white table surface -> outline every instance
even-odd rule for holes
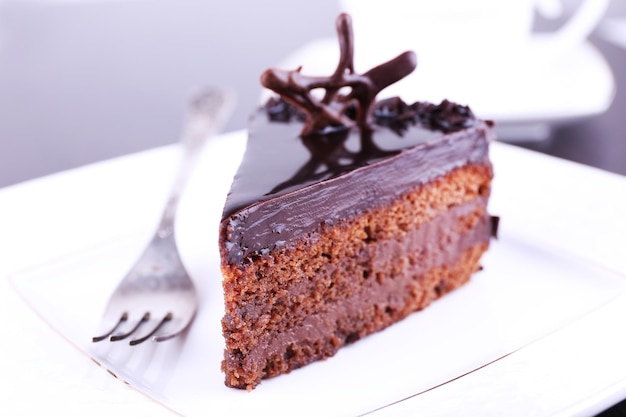
[[[147,199],[157,200],[164,198],[177,160],[177,147],[168,146],[114,159],[0,189],[0,327],[3,332],[0,359],[0,368],[3,374],[0,390],[0,415],[173,415],[170,411],[112,377],[79,352],[39,318],[16,293],[7,277],[14,272],[97,243],[115,232],[116,219],[129,218],[148,225],[156,222],[160,208],[155,206],[154,213],[145,213],[131,204],[118,204],[120,200],[129,199],[140,190]],[[497,144],[493,153],[496,174],[507,178],[510,186],[524,187],[524,175],[546,175],[546,187],[554,187],[555,198],[570,198],[585,215],[575,233],[559,220],[559,212],[542,214],[555,217],[548,231],[544,222],[534,230],[531,223],[525,233],[543,238],[543,243],[557,245],[570,252],[579,252],[589,259],[626,275],[625,243],[626,181],[625,177],[504,145]],[[599,385],[578,386],[585,394],[575,410],[583,414],[597,412],[622,398],[626,391],[626,375],[619,372]],[[570,192],[559,196],[559,178],[567,178]],[[90,213],[101,212],[104,206],[107,210],[107,218],[93,218]],[[572,197],[572,188],[584,191]],[[410,400],[401,406],[410,411]],[[594,238],[601,238],[605,244],[598,245]]]

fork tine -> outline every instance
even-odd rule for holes
[[[156,336],[153,339],[154,342],[162,342],[171,339],[175,337],[184,331],[187,328],[183,328],[175,332],[169,333],[164,335]]]
[[[162,342],[173,338],[181,334],[188,329],[189,325],[189,321],[186,323],[178,323],[178,325],[172,325],[172,326],[167,333],[163,333],[159,335],[153,337],[153,342]],[[191,321],[195,316],[195,312],[191,314]],[[172,320],[175,317],[172,315]]]
[[[150,313],[146,312],[143,316],[131,330],[125,333],[111,336],[110,339],[111,342],[122,340],[128,337],[132,334],[144,323],[148,321],[150,317]]]
[[[168,312],[163,318],[155,327],[151,332],[144,336],[140,338],[136,339],[133,339],[128,343],[132,346],[142,343],[147,340],[155,334],[159,329],[173,318],[172,312]],[[156,339],[155,339],[155,341],[161,341]]]
[[[106,339],[116,331],[123,323],[127,321],[128,317],[128,315],[125,311],[121,316],[117,323],[113,326],[113,328],[105,334],[95,337],[92,338],[92,342],[98,342]]]

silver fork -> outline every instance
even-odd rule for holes
[[[112,341],[123,340],[147,328],[142,336],[130,339],[130,345],[136,345],[150,339],[159,342],[175,337],[187,328],[195,316],[197,305],[197,297],[194,285],[182,262],[177,249],[174,230],[175,218],[179,199],[201,148],[208,138],[217,132],[225,120],[232,106],[232,97],[226,92],[216,89],[210,89],[196,96],[190,104],[181,140],[184,152],[179,171],[162,214],[159,225],[152,239],[139,259],[119,284],[111,296],[103,316],[101,328],[109,330],[99,336],[93,337],[92,341],[96,342],[108,339]]]

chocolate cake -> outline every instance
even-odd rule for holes
[[[487,211],[492,173],[487,147],[494,134],[490,123],[476,119],[468,107],[445,101],[439,104],[420,102],[408,104],[397,98],[375,101],[377,92],[412,72],[416,65],[416,55],[410,51],[359,76],[352,67],[353,44],[350,17],[342,13],[337,20],[341,57],[336,72],[329,77],[308,77],[297,71],[267,70],[261,77],[262,84],[283,97],[271,99],[251,117],[246,151],[227,198],[220,227],[220,250],[226,311],[222,323],[226,344],[224,366],[227,386],[251,390],[263,380],[334,355],[341,347],[388,327],[463,284],[478,270],[481,256],[487,249],[496,224]],[[323,96],[314,95],[322,88]]]

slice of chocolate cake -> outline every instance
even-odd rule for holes
[[[490,124],[476,119],[468,108],[446,101],[438,105],[427,103],[406,104],[397,98],[375,102],[377,92],[410,73],[416,66],[415,54],[408,52],[359,76],[352,68],[352,35],[350,17],[342,13],[337,20],[341,54],[337,71],[329,77],[307,77],[296,71],[267,70],[261,82],[285,98],[271,100],[252,116],[246,152],[228,195],[220,228],[220,247],[226,310],[222,323],[226,346],[223,366],[229,387],[252,389],[261,381],[333,355],[343,346],[382,329],[423,308],[437,298],[469,281],[489,243],[493,227],[487,208],[492,172],[487,146],[494,135]],[[323,88],[324,96],[317,98],[310,92]]]

